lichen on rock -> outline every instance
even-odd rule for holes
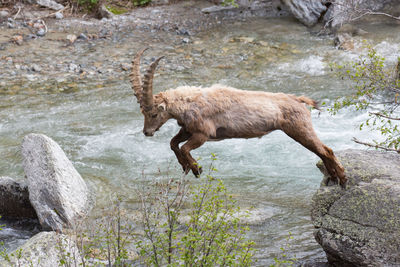
[[[396,154],[374,151],[346,150],[335,153],[344,167],[349,181],[345,190],[336,185],[326,184],[329,177],[325,176],[320,188],[314,195],[311,215],[313,223],[316,228],[314,234],[317,241],[323,248],[327,255],[329,262],[335,266],[400,266],[400,157]],[[318,163],[318,167],[324,172],[322,163]]]

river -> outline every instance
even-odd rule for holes
[[[124,195],[128,210],[136,206],[139,198],[133,193],[136,187],[150,182],[150,177],[161,177],[167,168],[172,175],[180,176],[181,170],[169,145],[169,140],[180,130],[175,121],[169,121],[152,137],[145,137],[142,132],[143,118],[128,81],[128,74],[120,69],[120,62],[129,62],[132,55],[141,47],[151,46],[143,61],[147,65],[156,56],[165,55],[166,59],[161,63],[154,82],[155,92],[183,85],[209,86],[218,83],[244,89],[305,95],[329,106],[336,97],[349,93],[349,83],[338,78],[330,69],[329,63],[356,59],[363,50],[345,51],[336,49],[331,38],[318,35],[292,19],[249,19],[222,25],[194,36],[173,36],[169,33],[129,32],[116,33],[114,38],[97,40],[93,42],[77,42],[71,47],[62,47],[54,41],[44,45],[37,40],[28,45],[37,49],[34,54],[18,54],[43,65],[46,73],[46,65],[58,60],[62,66],[73,62],[88,70],[97,64],[103,66],[107,74],[100,77],[89,71],[87,76],[63,76],[51,69],[45,74],[28,71],[15,77],[3,73],[0,94],[0,176],[9,176],[21,181],[24,176],[21,162],[20,147],[23,136],[32,132],[46,134],[59,143],[87,183],[96,190],[97,211],[109,204],[109,196],[115,193]],[[319,158],[278,130],[261,138],[245,140],[238,139],[207,143],[191,153],[204,167],[211,163],[210,154],[216,153],[217,177],[222,179],[242,208],[254,207],[249,218],[251,229],[249,236],[256,241],[258,266],[273,264],[273,258],[279,256],[288,236],[293,236],[287,253],[301,261],[324,260],[324,253],[314,239],[310,216],[310,206],[312,195],[319,186],[322,175],[315,165]],[[377,137],[372,133],[358,130],[357,125],[366,116],[351,109],[345,109],[335,116],[330,115],[324,107],[323,112],[312,111],[314,128],[322,141],[334,150],[363,147],[350,141],[353,136],[362,139]],[[390,23],[372,23],[362,28],[369,33],[364,37],[393,64],[399,55],[400,27]],[[19,245],[29,234],[6,228],[10,232],[8,242]]]

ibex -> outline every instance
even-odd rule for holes
[[[140,59],[146,48],[136,54],[132,62],[131,83],[142,112],[144,116],[144,135],[151,136],[167,121],[172,118],[177,120],[178,125],[182,127],[178,134],[172,138],[170,145],[183,169],[186,174],[191,170],[197,178],[202,170],[190,154],[190,151],[199,147],[207,141],[234,138],[249,138],[260,137],[276,130],[282,130],[289,136],[321,158],[330,176],[344,186],[347,180],[342,166],[335,156],[332,150],[321,142],[313,129],[310,112],[305,104],[317,108],[316,102],[304,96],[298,97],[290,94],[262,92],[241,90],[221,85],[217,85],[207,88],[184,86],[169,90],[153,95],[153,79],[156,67],[163,56],[152,62],[146,73],[142,84],[140,70]],[[179,145],[183,141],[187,141],[180,149]]]

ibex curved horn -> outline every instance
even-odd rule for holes
[[[144,107],[147,111],[153,107],[153,78],[155,70],[159,62],[165,56],[162,56],[158,58],[151,64],[144,77],[143,88],[143,93],[142,95]]]
[[[142,107],[142,91],[143,91],[141,78],[140,69],[140,61],[142,54],[149,48],[145,48],[141,50],[135,55],[135,56],[132,61],[132,70],[130,76],[130,78],[133,90],[138,102]]]

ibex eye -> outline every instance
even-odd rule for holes
[[[154,114],[153,116],[152,114],[152,118],[156,118],[158,114]]]

